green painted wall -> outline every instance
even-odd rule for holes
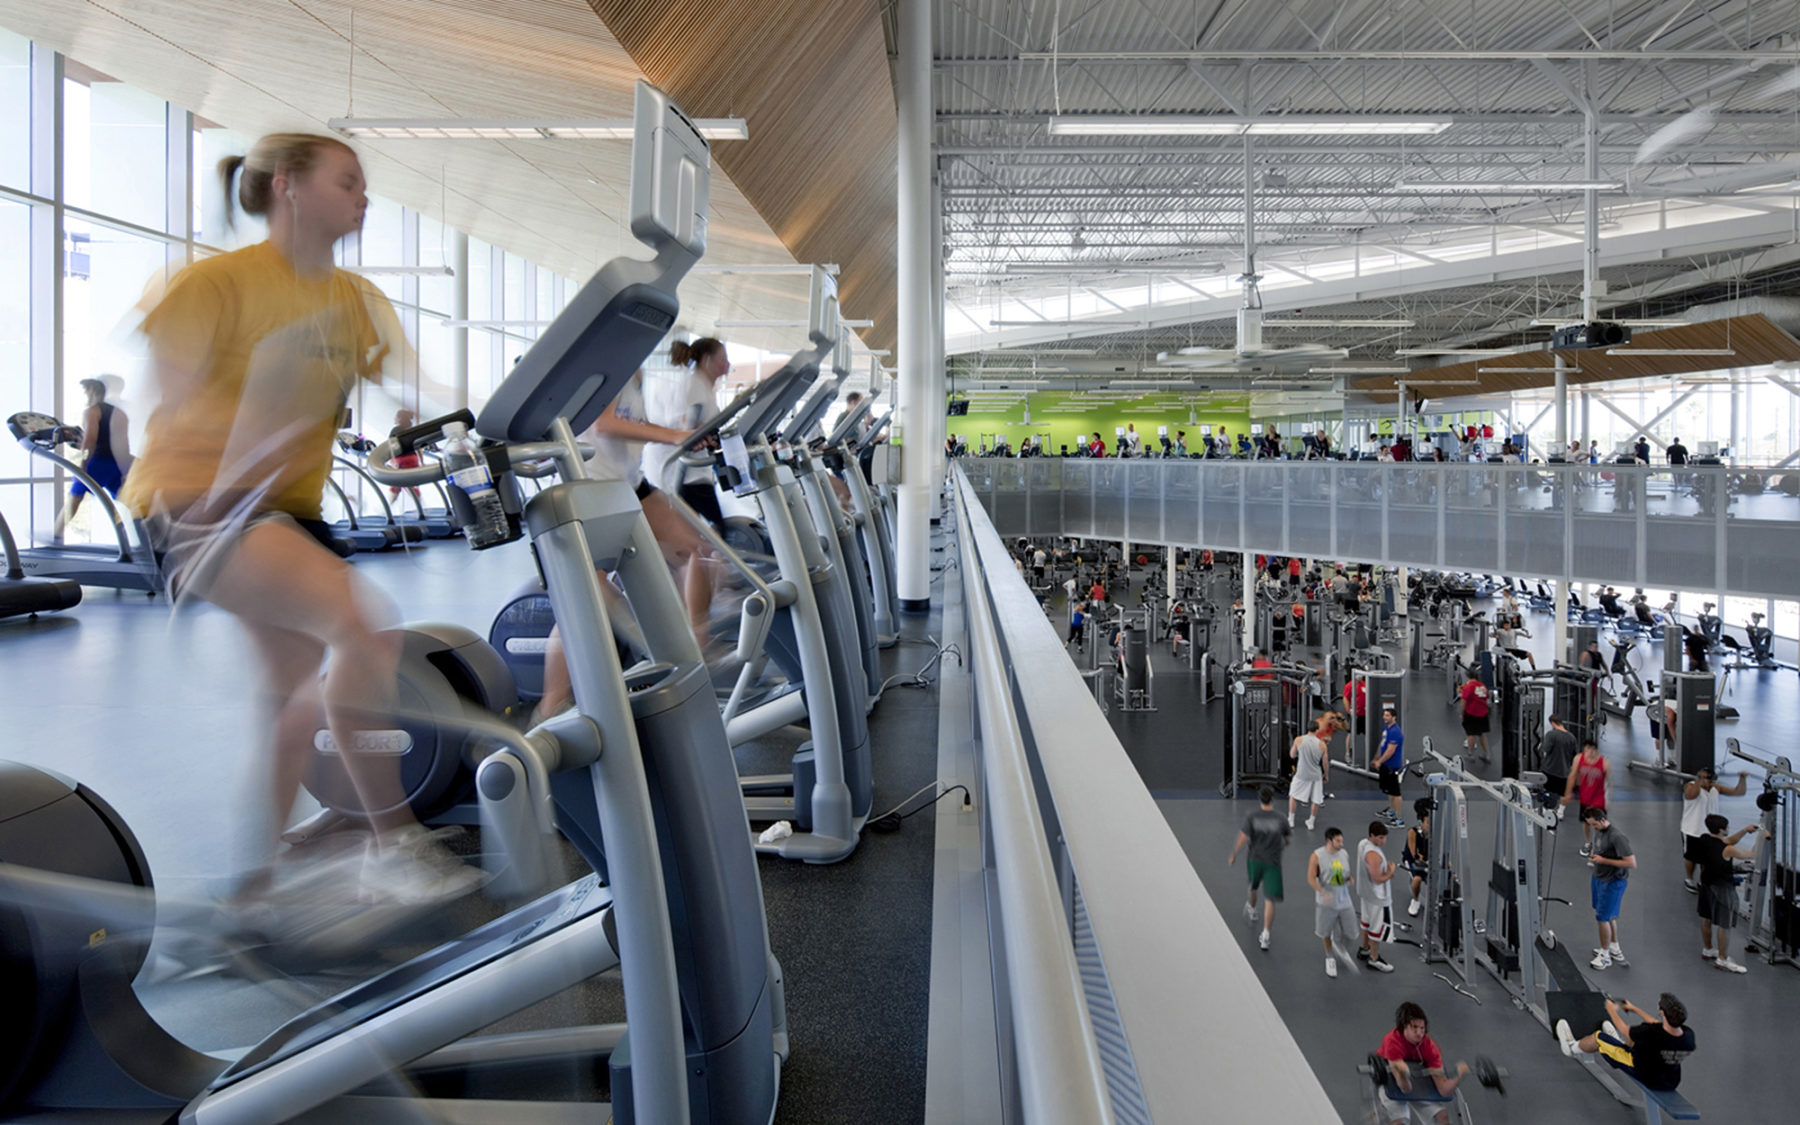
[[[1065,392],[1043,392],[1030,395],[1031,424],[1024,424],[1025,404],[1015,405],[1004,411],[992,411],[978,402],[972,403],[968,416],[947,418],[949,434],[963,437],[972,453],[979,449],[983,435],[1004,434],[1015,451],[1025,436],[1047,433],[1046,452],[1055,455],[1065,443],[1073,450],[1081,436],[1100,432],[1110,454],[1116,446],[1115,428],[1135,424],[1147,450],[1160,449],[1156,431],[1160,425],[1169,425],[1171,440],[1179,430],[1187,430],[1190,448],[1194,448],[1201,424],[1227,427],[1233,435],[1247,430],[1250,418],[1248,410],[1214,410],[1200,405],[1194,412],[1197,422],[1190,425],[1188,405],[1178,403],[1172,396],[1149,396],[1136,402],[1112,404],[1079,413],[1048,410],[1065,402],[1071,397]]]

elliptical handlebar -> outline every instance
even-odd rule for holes
[[[410,468],[396,467],[391,461],[397,456],[413,454],[442,440],[444,427],[451,422],[462,422],[473,431],[474,417],[469,410],[463,409],[416,425],[378,443],[367,454],[366,471],[379,483],[399,487],[413,487],[445,480],[448,474],[443,462],[435,461]],[[504,448],[510,471],[524,477],[541,478],[558,472],[556,459],[568,451],[558,442],[507,443]],[[596,451],[590,446],[577,442],[583,460],[591,459]]]

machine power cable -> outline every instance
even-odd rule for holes
[[[947,795],[960,790],[964,795],[963,811],[972,809],[972,796],[966,786],[959,784],[952,784],[946,787],[930,800],[904,813],[900,811],[921,794],[935,786],[942,785],[942,781],[935,781],[920,788],[886,813],[870,819],[866,825],[873,832],[889,834],[899,831],[904,820],[934,806]]]

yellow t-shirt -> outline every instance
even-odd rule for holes
[[[266,242],[197,262],[180,272],[142,323],[162,379],[162,401],[147,421],[145,449],[134,465],[122,498],[134,511],[183,510],[204,496],[215,509],[241,504],[318,520],[337,425],[355,380],[377,375],[385,349],[365,301],[386,298],[342,269],[317,279],[302,278],[275,248]]]

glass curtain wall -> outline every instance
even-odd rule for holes
[[[195,259],[249,245],[266,238],[266,224],[233,208],[228,215],[217,163],[225,156],[244,153],[253,140],[5,30],[0,30],[0,417],[28,409],[79,423],[82,378],[113,375],[111,396],[131,416],[134,445],[143,441],[146,354],[138,325],[174,271]],[[499,380],[576,290],[566,278],[491,245],[470,238],[467,276],[452,275],[458,232],[397,202],[372,196],[363,232],[340,246],[340,263],[360,272],[391,301],[408,345],[393,358],[392,378],[417,387],[423,376],[431,406],[454,384],[455,333],[468,332],[468,404],[479,409]],[[8,441],[0,444],[0,509],[22,544],[47,537],[67,486],[66,474]],[[373,391],[356,405],[356,425],[369,435],[386,435],[398,400]],[[85,505],[70,539],[86,539],[97,505]],[[468,324],[452,325],[460,286],[469,288]]]

